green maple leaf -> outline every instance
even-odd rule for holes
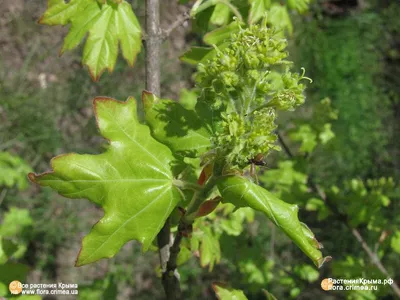
[[[313,234],[307,226],[298,220],[298,209],[297,205],[289,204],[279,199],[274,195],[263,188],[242,177],[234,176],[230,176],[219,179],[218,187],[224,202],[231,202],[237,207],[244,207],[248,206],[254,209],[262,212],[290,238],[319,268],[326,260],[319,250],[320,246]]]
[[[203,125],[203,121],[193,109],[186,109],[178,102],[167,99],[159,99],[153,94],[144,91],[142,98],[144,106],[145,114],[145,118],[152,130],[153,136],[159,141],[167,145],[177,154],[189,157],[198,157],[209,149],[211,145],[210,138],[210,132]]]
[[[249,0],[251,7],[250,5],[249,19],[249,23],[255,23],[259,20],[265,16],[271,4],[271,0]]]
[[[62,25],[71,24],[70,30],[64,41],[61,54],[66,51],[75,48],[87,34],[89,34],[83,51],[83,64],[88,66],[90,74],[93,79],[97,81],[106,68],[111,73],[114,68],[118,54],[118,44],[120,43],[123,56],[132,67],[141,47],[141,27],[128,2],[124,1],[106,1],[86,0],[72,0],[66,4],[63,0],[48,0],[48,8],[39,21],[40,24],[55,25]]]
[[[121,102],[108,98],[96,98],[94,104],[98,126],[102,135],[110,141],[107,152],[97,155],[91,155],[69,154],[56,157],[52,161],[52,167],[54,171],[36,175],[32,173],[28,175],[32,181],[44,186],[49,186],[67,198],[86,198],[103,207],[105,213],[103,218],[94,226],[89,234],[83,239],[82,246],[77,262],[77,266],[87,264],[105,258],[114,256],[125,243],[134,239],[140,241],[143,245],[143,251],[147,250],[180,199],[179,190],[175,187],[170,165],[174,159],[170,149],[152,138],[148,127],[138,122],[135,99],[131,98],[125,102]]]
[[[218,26],[222,26],[228,24],[229,22],[231,10],[230,9],[226,4],[222,3],[217,3],[215,6],[213,13],[210,18],[210,23]]]
[[[286,6],[283,6],[277,3],[273,3],[275,4],[272,4],[268,15],[268,20],[274,27],[279,28],[283,30],[287,30],[289,34],[293,34],[293,25]]]
[[[236,290],[231,288],[225,287],[219,284],[213,284],[213,288],[219,300],[233,300],[231,299],[240,300],[246,300],[248,299],[241,290]]]
[[[218,45],[222,44],[225,40],[230,39],[232,35],[238,32],[239,32],[240,28],[237,24],[237,22],[235,21],[223,27],[221,27],[210,32],[205,35],[204,34],[203,40],[206,44],[211,45]]]

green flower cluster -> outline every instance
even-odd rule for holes
[[[275,144],[276,140],[275,129],[276,110],[293,110],[304,102],[304,85],[298,82],[305,76],[290,72],[291,62],[285,59],[289,55],[285,50],[288,42],[280,37],[278,30],[261,25],[253,25],[248,28],[241,28],[239,23],[240,30],[231,36],[231,39],[219,47],[215,46],[216,54],[203,64],[199,64],[196,80],[198,87],[201,91],[199,101],[205,101],[212,109],[225,111],[222,115],[213,139],[213,143],[219,154],[225,158],[228,166],[233,168],[237,167],[242,168],[249,164],[249,161],[259,154],[267,155],[271,149],[280,149]]]

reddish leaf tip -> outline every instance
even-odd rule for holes
[[[75,260],[75,262],[74,266],[76,267],[80,267],[83,265],[79,263],[79,258],[81,254],[82,248],[83,250],[83,244],[80,248],[80,249],[77,256]],[[82,242],[81,243],[82,245]]]
[[[28,179],[33,183],[37,183],[36,180],[37,175],[36,174],[31,172],[31,173],[28,174]]]
[[[151,108],[154,104],[156,96],[152,93],[148,91],[144,90],[142,93],[142,102],[145,109],[147,109]]]
[[[61,57],[63,55],[64,51],[64,50],[62,47],[59,51],[58,56]]]
[[[333,258],[331,256],[327,256],[325,257],[320,257],[322,258],[318,259],[318,263],[317,267],[320,268],[327,262],[331,261]]]
[[[221,202],[222,198],[218,196],[210,200],[205,201],[200,207],[197,213],[196,217],[202,217],[207,215],[213,212],[219,204]]]
[[[227,288],[227,284],[222,282],[213,282],[212,284],[212,288],[214,291],[218,299],[221,299],[218,293],[218,287]]]

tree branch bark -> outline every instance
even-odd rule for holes
[[[175,30],[182,25],[187,21],[190,19],[190,10],[189,10],[185,12],[174,21],[171,25],[171,26],[164,30],[163,34],[163,38],[164,40],[168,38],[173,32]]]
[[[384,267],[379,258],[371,249],[363,238],[361,234],[357,228],[352,228],[349,224],[346,216],[340,213],[340,212],[337,208],[330,200],[323,191],[320,186],[313,181],[312,176],[310,176],[308,182],[309,187],[319,195],[319,196],[338,219],[340,221],[348,228],[356,239],[360,244],[363,249],[369,257],[372,263],[389,279],[391,278],[386,268]],[[290,149],[284,141],[278,132],[279,143],[280,142],[288,157],[293,158],[294,156]],[[390,285],[395,294],[400,298],[400,288],[394,280],[393,283]]]
[[[161,87],[160,79],[161,67],[161,44],[163,40],[162,33],[160,26],[160,0],[146,0],[146,37],[145,41],[146,57],[146,62],[145,66],[146,70],[146,90],[160,97]],[[162,271],[162,283],[165,291],[166,297],[169,300],[180,299],[180,294],[179,275],[174,273],[171,277],[168,272],[167,267],[170,256],[170,243],[171,237],[169,220],[167,220],[163,227],[157,236],[157,241],[159,249],[160,262]]]
[[[160,70],[161,66],[160,61],[160,52],[162,40],[161,34],[160,23],[160,0],[146,0],[146,40],[145,44],[146,52],[146,89],[159,97],[160,97]]]

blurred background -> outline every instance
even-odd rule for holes
[[[211,268],[203,268],[195,255],[181,266],[182,288],[186,299],[215,299],[211,284],[216,281],[226,281],[236,288],[244,290],[249,299],[265,299],[261,289],[267,290],[280,299],[396,299],[390,286],[380,286],[377,292],[323,292],[320,287],[322,278],[385,278],[351,232],[352,227],[357,229],[393,279],[400,283],[400,233],[399,229],[400,131],[400,1],[348,0],[320,0],[312,3],[307,13],[291,15],[294,31],[288,36],[290,57],[299,71],[302,66],[313,81],[308,87],[306,104],[298,111],[282,115],[278,128],[284,145],[283,150],[268,157],[268,167],[262,169],[261,182],[285,200],[300,205],[300,220],[308,224],[325,247],[324,254],[333,256],[333,260],[318,271],[287,237],[262,216],[257,214],[243,221],[239,233],[226,230],[221,233],[218,263]],[[43,26],[36,23],[46,8],[46,0],[1,0],[0,5],[0,236],[4,239],[0,255],[0,293],[9,287],[1,283],[11,278],[10,263],[19,265],[31,283],[79,283],[79,299],[163,299],[163,291],[158,274],[158,256],[156,252],[142,253],[139,243],[129,242],[114,258],[78,268],[74,264],[82,238],[102,215],[102,210],[86,200],[65,199],[49,189],[38,187],[29,183],[26,174],[33,170],[38,173],[50,169],[50,158],[63,152],[98,153],[104,150],[104,143],[95,126],[91,100],[96,96],[107,96],[122,100],[131,95],[138,99],[145,85],[144,52],[139,55],[135,67],[130,69],[120,57],[113,74],[104,74],[98,82],[92,82],[87,71],[81,65],[81,49],[58,56],[67,28]],[[162,46],[162,97],[174,99],[183,98],[194,85],[192,78],[196,67],[180,62],[179,57],[193,45],[202,45],[202,35],[212,28],[212,24],[203,24],[198,20],[180,26]],[[187,9],[175,0],[166,0],[162,2],[161,17],[163,26],[168,26]],[[135,13],[144,25],[144,1],[132,1]],[[310,190],[310,179],[323,190],[322,196]],[[331,197],[331,207],[324,204],[323,196]],[[7,258],[10,247],[17,249]]]

